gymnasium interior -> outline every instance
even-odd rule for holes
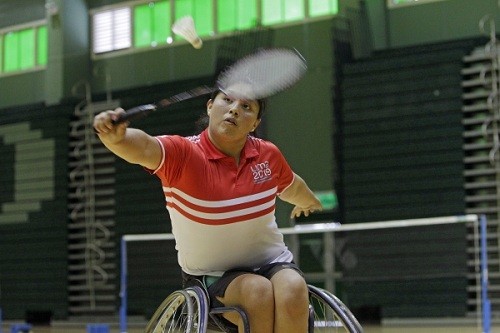
[[[309,282],[333,291],[351,310],[368,332],[500,332],[500,0],[16,0],[0,0],[0,332],[10,332],[15,324],[28,325],[19,332],[90,332],[88,324],[108,324],[112,332],[122,332],[125,287],[125,315],[130,332],[141,332],[158,305],[170,293],[180,287],[181,280],[173,241],[123,241],[126,235],[163,235],[172,232],[159,181],[140,168],[117,158],[100,143],[91,124],[95,115],[103,111],[145,105],[202,85],[213,85],[219,73],[237,60],[257,50],[269,48],[296,49],[307,62],[307,73],[295,86],[267,99],[267,109],[256,135],[277,144],[295,172],[303,178],[322,201],[325,209],[306,218],[290,219],[291,206],[277,199],[276,216],[280,227],[292,231],[285,236]],[[169,134],[188,136],[196,132],[196,121],[206,111],[206,95],[184,101],[131,123],[152,135]],[[191,15],[204,46],[197,49],[170,29],[175,20]],[[342,227],[334,232],[294,233],[293,226],[337,223]]]

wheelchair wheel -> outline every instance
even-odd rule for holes
[[[311,285],[308,285],[309,289],[311,310],[314,313],[311,313],[310,332],[319,333],[319,332],[326,333],[342,332],[355,333],[362,333],[363,331],[362,327],[349,309],[336,296],[325,290]]]
[[[153,315],[145,329],[145,333],[205,333],[206,331],[208,316],[208,301],[202,289],[198,287],[191,287],[183,290],[176,291],[169,295],[161,304]]]

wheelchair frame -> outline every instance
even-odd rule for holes
[[[207,333],[208,328],[215,329],[219,332],[232,333],[236,331],[227,329],[217,317],[221,314],[227,312],[237,312],[243,319],[245,333],[251,333],[246,314],[240,307],[220,307],[210,308],[206,290],[198,286],[193,286],[173,292],[164,300],[153,315],[146,328],[144,333]],[[310,304],[309,333],[320,332],[324,333],[335,332],[363,333],[362,327],[347,306],[334,295],[323,289],[308,284]]]

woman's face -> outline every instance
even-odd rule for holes
[[[220,91],[214,99],[210,99],[207,103],[207,112],[210,119],[209,124],[209,129],[213,132],[235,138],[245,138],[249,133],[254,131],[260,123],[260,119],[258,119],[259,111],[259,105],[258,101],[233,98]]]

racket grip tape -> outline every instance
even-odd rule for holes
[[[156,105],[152,104],[145,104],[147,105],[143,105],[132,108],[126,111],[126,113],[119,116],[119,118],[113,121],[114,124],[118,124],[122,123],[126,121],[130,121],[139,119],[145,117],[157,109]]]

